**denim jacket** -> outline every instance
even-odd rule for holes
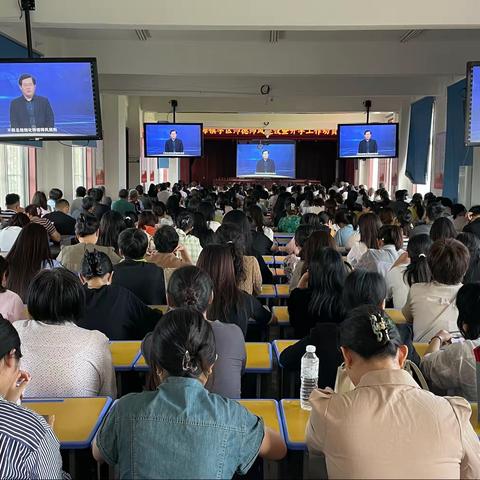
[[[170,377],[155,391],[129,394],[117,401],[100,428],[96,439],[97,445],[104,458],[109,464],[118,465],[121,479],[136,479],[188,478],[217,479],[231,478],[236,473],[245,475],[257,457],[264,435],[263,421],[236,402],[208,392],[198,380],[178,377]]]

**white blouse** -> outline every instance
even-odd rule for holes
[[[25,397],[73,397],[107,395],[116,398],[116,381],[108,339],[104,334],[98,331],[81,328],[69,321],[63,324],[48,324],[32,320],[22,320],[13,323],[19,334],[21,341],[22,358],[21,362],[22,368],[31,374],[32,378],[25,392]]]
[[[393,300],[393,308],[397,309],[401,309],[405,305],[407,298],[409,289],[408,285],[404,279],[404,274],[407,267],[406,265],[400,265],[394,267],[388,271],[386,275],[387,291],[387,298]]]

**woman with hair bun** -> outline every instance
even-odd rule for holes
[[[111,260],[107,255],[94,249],[92,252],[86,251],[82,264],[80,278],[84,285],[86,304],[85,314],[77,325],[90,330],[98,330],[105,334],[110,340],[138,340],[143,338],[148,332],[152,331],[160,316],[159,312],[148,307],[131,291],[117,284],[112,285],[113,267]]]
[[[62,266],[75,273],[79,273],[82,267],[82,262],[86,251],[91,252],[95,249],[106,254],[114,265],[120,262],[121,258],[117,254],[113,246],[105,246],[97,245],[99,238],[99,229],[100,223],[95,215],[88,213],[81,213],[76,221],[75,232],[79,243],[75,245],[64,246],[61,250],[57,258]]]
[[[389,317],[378,306],[366,305],[351,310],[340,327],[339,340],[347,374],[355,388],[345,393],[334,393],[330,390],[315,390],[310,397],[312,411],[307,425],[306,442],[311,454],[324,455],[329,479],[361,478],[365,479],[382,478],[480,478],[480,443],[470,423],[471,409],[467,401],[459,397],[443,398],[421,389],[410,374],[403,369],[408,351],[402,343],[397,329]]]
[[[286,447],[281,435],[264,426],[263,420],[251,413],[237,402],[208,392],[205,387],[217,358],[214,333],[211,326],[198,311],[179,308],[164,315],[149,338],[148,359],[153,374],[157,376],[160,385],[157,390],[130,394],[120,399],[112,408],[101,426],[93,443],[93,455],[97,461],[106,460],[109,464],[118,466],[121,478],[163,478],[167,479],[196,478],[231,478],[236,474],[246,474],[258,456],[272,460],[281,460],[286,454]]]

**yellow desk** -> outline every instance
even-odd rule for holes
[[[289,326],[290,324],[289,318],[288,307],[286,306],[274,306],[272,309],[273,314],[277,317],[278,321],[278,325],[283,326]]]
[[[280,419],[280,414],[278,404],[276,400],[264,399],[257,400],[239,400],[239,403],[252,413],[263,419],[266,426],[278,433],[282,434],[282,431]]]
[[[293,236],[294,238],[294,233],[282,232],[274,232],[274,238],[286,238],[291,239]]]
[[[394,309],[388,308],[384,310],[390,317],[394,323],[398,324],[402,324],[406,323],[405,317],[400,309]]]
[[[478,437],[479,435],[480,437],[480,426],[478,420],[478,405],[476,402],[470,404],[472,409],[472,413],[471,415],[470,422],[472,425]]]
[[[262,257],[265,263],[265,264],[269,265],[273,265],[274,263],[274,257],[271,255],[265,255]]]
[[[277,340],[273,341],[273,348],[276,357],[280,366],[281,366],[280,361],[279,361],[281,353],[287,348],[295,344],[299,340]]]
[[[290,289],[289,285],[285,285],[287,284],[283,285],[276,285],[276,288],[277,298],[288,298],[290,294]]]
[[[272,348],[270,343],[262,342],[246,342],[246,352],[247,356],[245,373],[268,373],[272,371]]]
[[[148,306],[152,309],[159,310],[164,314],[169,310],[169,306],[167,305],[150,305]]]
[[[54,415],[54,421],[53,429],[63,449],[78,449],[89,448],[95,434],[112,403],[112,399],[108,397],[84,397],[82,398],[36,399],[28,399],[22,402],[22,405],[32,410],[41,415]]]
[[[305,429],[309,418],[310,412],[301,409],[300,404],[300,400],[291,400],[283,399],[280,404],[280,408],[282,423],[285,439],[288,449],[293,450],[306,450],[305,435]]]
[[[263,285],[262,284],[262,289],[261,294],[257,297],[260,298],[267,298],[267,299],[276,297],[276,292],[275,285],[267,284]]]
[[[287,256],[275,256],[274,261],[275,264],[278,265],[283,265],[284,261],[286,257]]]
[[[418,354],[422,359],[425,354],[426,350],[427,350],[429,345],[428,343],[424,343],[414,342],[413,345]]]
[[[116,371],[125,371],[132,370],[133,367],[140,354],[141,341],[113,341],[109,343],[112,356],[113,365]]]

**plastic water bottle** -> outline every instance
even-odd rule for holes
[[[306,352],[302,358],[301,363],[301,377],[300,400],[301,408],[305,410],[311,410],[311,406],[309,400],[310,395],[313,390],[317,388],[318,384],[319,360],[315,353],[317,348],[311,344],[306,347]]]

